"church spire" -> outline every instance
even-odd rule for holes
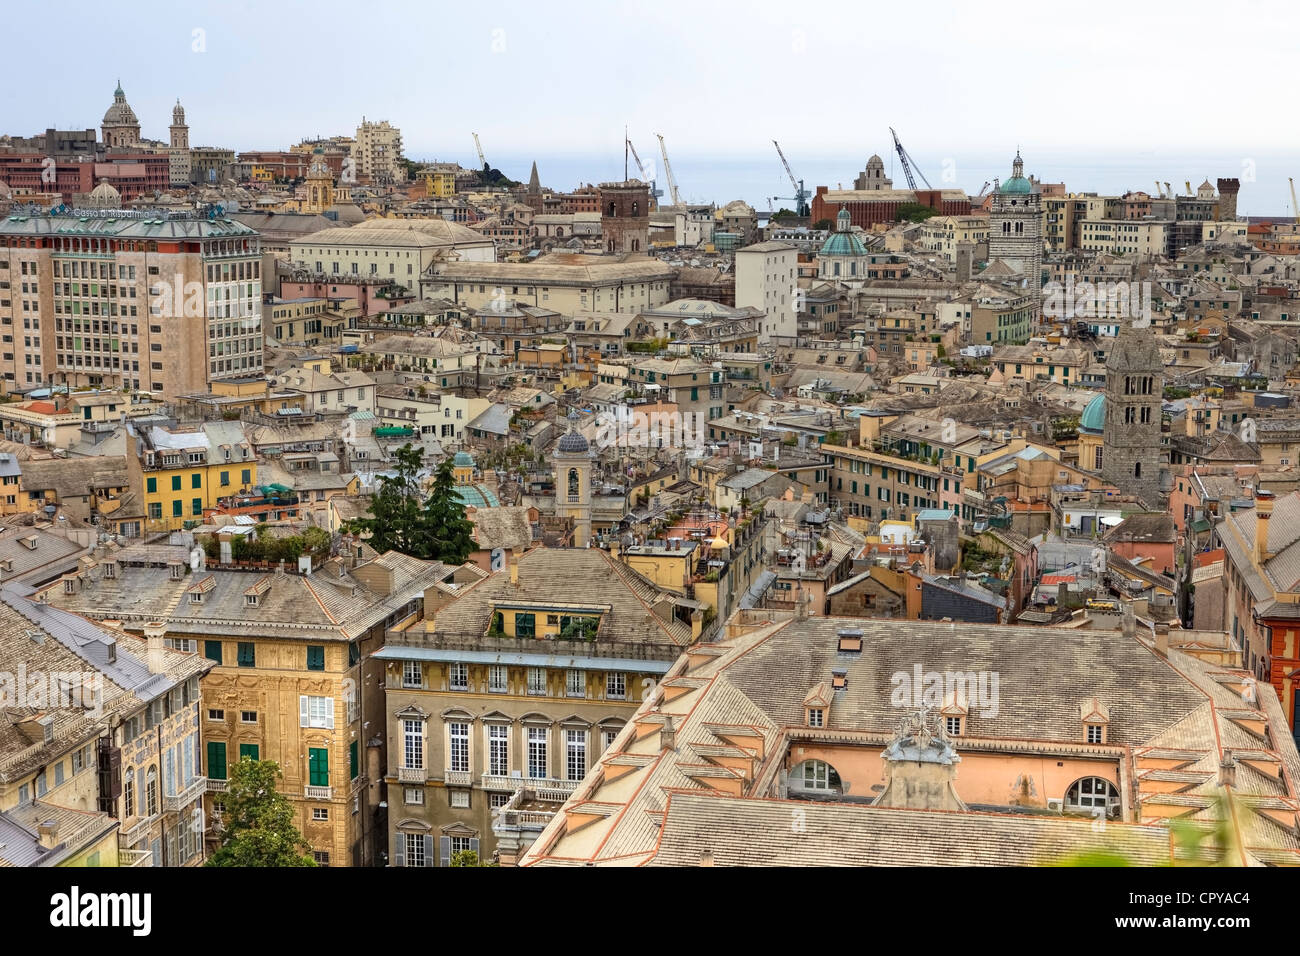
[[[529,194],[536,194],[540,193],[540,184],[536,161],[534,160],[532,164],[530,176],[527,190]]]

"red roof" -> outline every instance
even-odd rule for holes
[[[1042,586],[1049,586],[1058,585],[1062,583],[1076,583],[1076,576],[1073,574],[1046,574],[1042,576],[1041,583]]]
[[[57,413],[57,408],[52,402],[38,401],[32,401],[18,407],[39,414],[51,415]]]

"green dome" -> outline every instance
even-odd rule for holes
[[[454,456],[453,463],[454,467],[475,467],[475,462],[472,456],[466,452],[460,451]]]
[[[863,257],[867,255],[866,249],[856,235],[850,232],[836,232],[829,237],[819,252],[821,256]]]
[[[1100,434],[1104,431],[1105,413],[1105,395],[1101,394],[1092,399],[1082,414],[1079,427],[1079,431],[1095,434]]]
[[[1005,194],[1028,194],[1033,190],[1028,179],[1022,176],[1014,176],[1001,184],[999,192]]]

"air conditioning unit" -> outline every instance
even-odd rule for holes
[[[1063,812],[1063,799],[1057,798],[1054,799],[1050,798],[1047,801],[1047,810],[1055,812]]]

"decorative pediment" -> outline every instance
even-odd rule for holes
[[[414,704],[410,704],[395,713],[394,716],[399,719],[411,719],[427,721],[430,716],[428,712]]]

